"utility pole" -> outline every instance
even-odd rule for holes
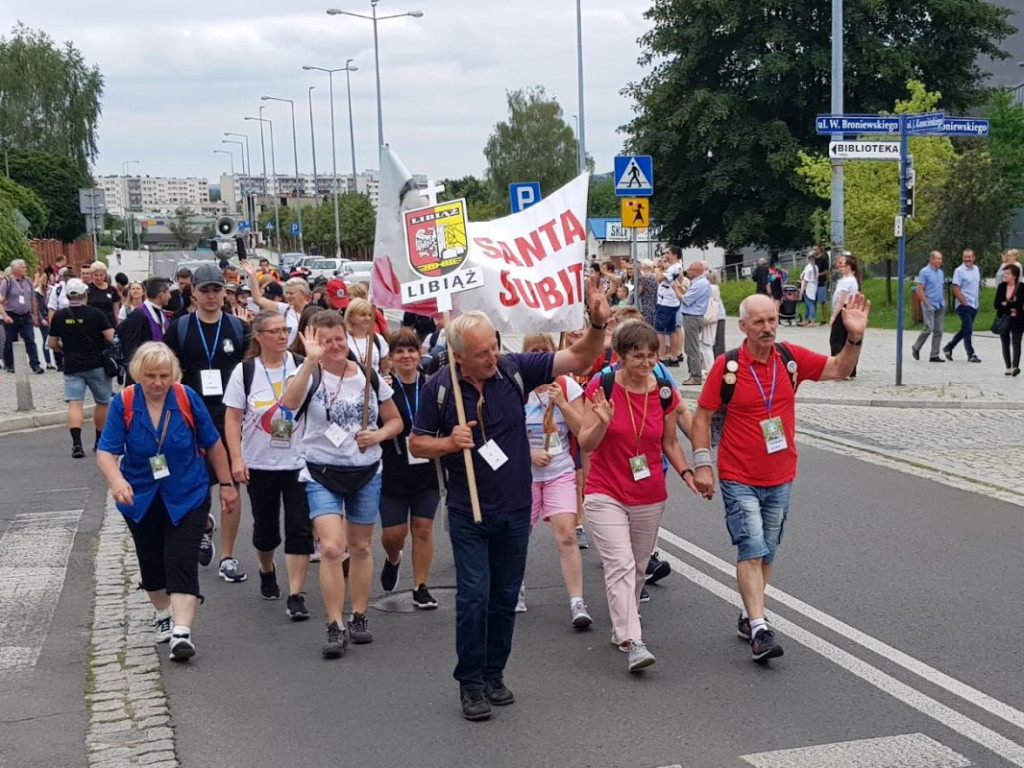
[[[842,115],[844,110],[843,84],[844,80],[843,31],[843,0],[832,0],[831,94],[831,114]],[[831,162],[831,195],[830,222],[832,261],[842,253],[845,239],[844,226],[844,160],[833,158]],[[830,138],[834,141],[840,141],[844,138],[842,134],[833,134]]]

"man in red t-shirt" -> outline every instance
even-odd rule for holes
[[[781,539],[797,464],[795,441],[795,389],[802,380],[841,380],[850,375],[857,363],[871,305],[859,293],[848,299],[841,316],[848,335],[847,342],[839,353],[831,358],[792,344],[784,344],[792,359],[787,364],[775,344],[779,313],[772,298],[755,293],[740,304],[739,328],[746,337],[733,361],[726,354],[716,358],[702,391],[692,425],[693,465],[697,489],[709,499],[714,491],[710,429],[712,417],[722,406],[723,383],[734,388],[726,409],[718,458],[719,477],[729,534],[738,551],[737,580],[744,606],[738,625],[739,636],[750,641],[753,658],[760,662],[783,654],[764,618],[764,593]]]

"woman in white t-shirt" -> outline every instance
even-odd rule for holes
[[[349,337],[349,346],[360,365],[365,364],[368,346],[372,347],[372,368],[379,373],[390,373],[390,367],[388,342],[382,335],[375,332],[376,317],[373,306],[369,301],[359,298],[352,298],[345,311],[345,322]]]
[[[284,283],[283,293],[285,302],[278,302],[264,296],[257,267],[246,260],[241,260],[240,264],[248,276],[253,300],[260,308],[278,313],[285,318],[286,326],[289,332],[288,341],[289,345],[294,342],[299,324],[301,313],[310,301],[311,290],[307,281],[301,277],[291,278]]]
[[[298,476],[305,484],[315,536],[319,539],[321,552],[320,582],[328,620],[327,638],[321,649],[325,658],[341,657],[350,638],[356,644],[373,642],[366,616],[373,574],[372,537],[378,515],[381,487],[381,443],[402,433],[403,423],[393,399],[393,389],[372,371],[368,398],[364,369],[349,358],[348,336],[340,313],[326,310],[313,316],[304,335],[305,361],[290,378],[281,404],[306,416],[299,450],[305,464]],[[341,627],[345,595],[345,577],[342,563],[346,544],[350,554],[352,614],[345,630]]]
[[[582,561],[576,535],[577,493],[576,468],[570,444],[570,435],[578,432],[583,420],[583,390],[571,377],[561,376],[553,383],[539,387],[530,393],[525,409],[526,425],[531,457],[533,482],[532,527],[542,519],[550,523],[558,551],[562,576],[568,593],[572,627],[584,630],[593,623],[583,598]],[[547,334],[526,335],[523,344],[523,353],[556,351],[553,341]],[[517,611],[526,611],[525,588],[521,586]]]
[[[849,254],[845,254],[836,260],[836,270],[840,277],[835,283],[833,291],[830,339],[830,348],[832,356],[838,354],[843,348],[847,340],[847,333],[841,315],[846,302],[860,291],[860,269],[856,258]],[[856,367],[855,367],[849,378],[856,378]]]
[[[253,544],[258,553],[262,597],[268,600],[281,599],[273,555],[281,542],[280,522],[282,505],[284,510],[285,558],[289,590],[286,603],[286,613],[294,622],[310,618],[303,591],[313,546],[312,529],[305,487],[298,477],[304,463],[299,453],[302,425],[294,410],[281,405],[287,378],[299,368],[297,358],[287,351],[289,332],[282,315],[265,309],[253,321],[253,338],[245,360],[233,370],[224,393],[225,417],[225,435],[234,481],[247,485],[253,516]]]
[[[803,299],[805,310],[804,320],[800,324],[813,324],[816,319],[816,299],[819,274],[814,254],[810,252],[807,257],[807,263],[801,274],[801,295]]]

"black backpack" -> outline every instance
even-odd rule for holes
[[[497,365],[499,372],[506,378],[513,381],[524,407],[530,394],[526,392],[522,375],[518,367],[513,366],[504,355],[499,355]],[[449,365],[445,365],[432,375],[441,377],[437,395],[437,402],[439,410],[439,414],[443,417],[450,395],[450,385],[451,373]]]
[[[720,444],[724,429],[727,407],[733,396],[736,384],[736,379],[734,375],[730,384],[726,379],[727,374],[732,372],[727,371],[723,375],[720,390],[721,405],[712,417],[711,424],[711,446],[715,447]],[[776,342],[775,346],[780,355],[792,386],[795,393],[799,382],[798,372],[792,352],[785,343]],[[738,362],[739,348],[734,348],[725,353],[726,370],[729,362]]]
[[[673,396],[674,388],[673,383],[659,374],[655,372],[656,384],[658,389],[662,410],[666,413],[673,409]],[[615,381],[615,375],[616,371],[613,368],[602,371],[600,384],[606,398],[610,403]]]
[[[311,374],[310,387],[302,403],[299,408],[295,413],[294,421],[298,422],[306,413],[315,393],[320,386],[322,379],[322,370],[319,364],[313,370]],[[373,392],[379,403],[379,394],[380,380],[377,372],[371,368],[369,372]],[[364,367],[360,365],[360,368],[366,376],[366,371]]]

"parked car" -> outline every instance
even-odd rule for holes
[[[356,282],[369,281],[371,276],[373,265],[373,261],[347,261],[341,268],[339,275],[347,282],[351,281]]]
[[[304,261],[300,268],[305,271],[305,276],[311,286],[319,276],[328,279],[340,273],[348,262],[348,260],[340,258],[332,258],[316,257],[310,261]]]
[[[280,267],[279,272],[284,276],[290,275],[296,263],[301,259],[306,258],[305,254],[300,252],[288,252],[281,255],[280,260]]]

